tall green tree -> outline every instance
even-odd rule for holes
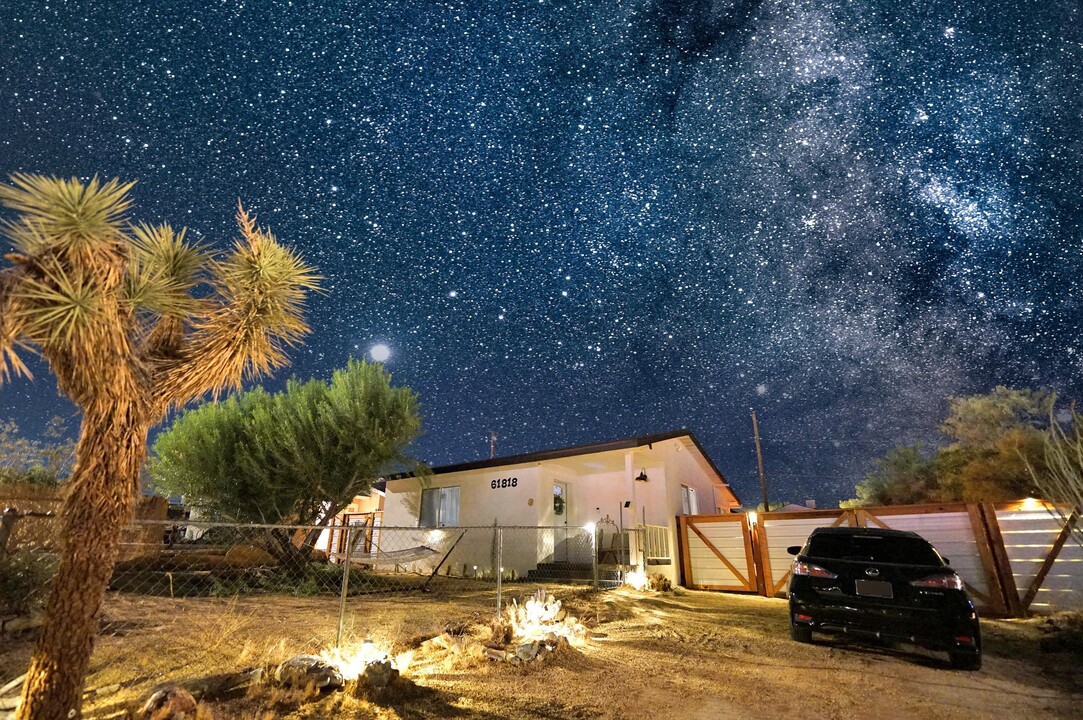
[[[1028,464],[1041,474],[1046,472],[1043,441],[1053,397],[1049,391],[1029,389],[1014,389],[998,386],[990,393],[965,397],[949,397],[949,415],[940,430],[954,441],[942,452],[954,454],[958,461],[942,475],[939,495],[942,500],[989,501],[1013,500],[1037,494]]]
[[[81,715],[82,687],[92,649],[105,590],[115,563],[121,531],[132,518],[149,431],[170,409],[241,384],[244,377],[268,372],[286,363],[286,348],[300,341],[308,331],[301,315],[306,292],[316,287],[317,278],[293,251],[283,246],[239,205],[237,217],[240,235],[229,252],[217,256],[195,246],[167,225],[152,226],[128,223],[131,184],[15,174],[10,185],[0,186],[0,202],[15,213],[1,228],[14,248],[0,274],[0,380],[12,373],[30,375],[19,350],[35,350],[48,362],[61,391],[83,410],[80,433],[62,515],[62,545],[57,576],[46,607],[47,620],[34,651],[22,692],[17,720],[70,720]]]
[[[896,447],[876,462],[876,467],[856,488],[857,498],[843,503],[846,507],[954,501],[989,501],[1012,500],[1037,494],[1031,470],[1041,475],[1047,473],[1045,438],[1052,395],[1047,391],[998,387],[989,393],[948,399],[949,412],[940,429],[949,442],[929,449],[921,445]]]
[[[857,499],[843,502],[842,507],[854,507],[905,504],[925,502],[936,495],[938,482],[937,463],[937,453],[931,452],[922,445],[896,447],[876,461],[876,469],[869,473],[856,487]]]
[[[155,441],[151,472],[152,484],[160,493],[184,496],[185,502],[209,516],[244,522],[325,525],[358,495],[368,495],[373,482],[390,471],[411,470],[424,476],[428,470],[409,454],[408,445],[422,433],[418,399],[410,388],[392,386],[392,377],[382,365],[352,359],[345,368],[333,372],[330,382],[289,380],[285,392],[270,394],[261,389],[239,393],[220,403],[209,403],[184,413]],[[274,553],[292,562],[298,549],[304,553],[320,532],[314,529],[299,549],[288,532],[271,532]]]

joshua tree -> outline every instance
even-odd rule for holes
[[[287,362],[285,351],[309,331],[301,316],[306,292],[315,288],[318,279],[293,251],[281,245],[239,205],[237,218],[241,236],[225,255],[213,256],[168,227],[127,223],[130,183],[69,180],[22,174],[12,176],[12,186],[0,186],[0,201],[17,214],[2,227],[16,251],[5,256],[12,266],[0,270],[0,380],[13,372],[30,376],[18,350],[36,350],[49,364],[61,391],[82,409],[82,424],[62,519],[63,544],[58,573],[47,607],[47,622],[38,641],[23,688],[18,720],[61,720],[81,714],[82,685],[94,641],[101,604],[115,562],[121,529],[131,519],[149,430],[170,410],[207,394],[241,386],[243,377],[265,373]]]

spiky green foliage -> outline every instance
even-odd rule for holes
[[[190,294],[200,281],[200,272],[204,264],[203,249],[185,241],[185,231],[176,232],[167,224],[155,226],[136,224],[131,227],[131,252],[124,291],[133,308],[164,317],[183,318],[195,313],[199,308],[199,302]]]
[[[408,446],[422,431],[416,394],[408,388],[392,386],[392,378],[381,365],[351,359],[347,367],[334,372],[329,383],[313,379],[307,381],[289,380],[285,392],[270,394],[260,389],[233,395],[224,401],[206,404],[184,413],[155,441],[151,472],[152,484],[160,493],[183,496],[186,502],[210,516],[248,522],[316,524],[326,523],[358,495],[368,494],[373,482],[390,471],[409,470],[425,475],[427,470],[409,455]]]
[[[11,186],[0,186],[0,203],[20,214],[17,220],[4,222],[4,232],[21,253],[30,256],[52,253],[60,254],[97,251],[110,243],[124,243],[124,213],[132,206],[128,193],[135,183],[121,183],[117,178],[102,184],[96,176],[87,185],[75,178],[68,179],[28,174],[13,174]]]
[[[182,405],[208,392],[239,386],[245,377],[265,374],[287,362],[286,349],[297,344],[309,330],[302,318],[305,295],[318,287],[318,278],[295,252],[281,244],[238,203],[239,238],[228,253],[218,257],[186,240],[184,230],[126,222],[131,183],[69,180],[31,175],[14,175],[11,186],[0,186],[0,202],[20,214],[2,227],[17,252],[7,256],[15,266],[0,274],[0,381],[14,373],[30,375],[18,351],[35,347],[49,358],[64,390],[78,401],[89,383],[69,372],[68,360],[120,342],[120,354],[141,361],[154,380],[150,401],[159,409]],[[199,293],[200,284],[210,287],[211,293]]]
[[[191,341],[175,361],[163,364],[164,376],[160,390],[171,402],[184,404],[209,390],[217,394],[227,387],[238,387],[247,374],[264,374],[286,362],[286,349],[297,344],[309,330],[302,318],[304,299],[308,291],[317,289],[319,278],[293,251],[279,243],[269,231],[257,228],[253,219],[239,206],[237,219],[242,235],[228,255],[209,264],[210,284],[221,302],[192,317]]]

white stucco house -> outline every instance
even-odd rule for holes
[[[495,573],[495,526],[502,527],[500,567],[523,578],[540,566],[591,564],[591,532],[596,533],[598,561],[604,565],[630,564],[667,575],[673,583],[679,582],[676,517],[683,514],[730,512],[741,505],[728,483],[690,430],[677,431],[437,467],[426,486],[410,474],[386,479],[382,521],[384,543],[390,543],[395,528],[414,529],[410,541],[400,540],[397,545],[422,544],[443,549],[458,541],[440,572],[488,575]],[[431,562],[444,558],[442,550]]]

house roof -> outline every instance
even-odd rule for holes
[[[720,484],[724,486],[736,497],[724,476],[714,463],[692,431],[684,429],[661,433],[539,451],[534,452],[447,465],[432,468],[432,474],[436,475],[473,470],[500,467],[593,454],[610,451],[643,447],[670,440],[687,437],[717,477]],[[413,473],[404,473],[387,478],[396,479],[411,477]]]

